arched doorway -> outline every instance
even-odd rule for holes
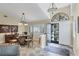
[[[48,37],[51,37],[49,38],[51,39],[48,38],[48,41],[51,43],[55,43],[59,44],[70,45],[71,43],[71,23],[69,17],[66,13],[60,12],[58,13],[57,13],[52,17],[51,22],[48,27],[50,30],[47,30],[48,33],[50,33]]]

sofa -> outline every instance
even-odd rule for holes
[[[19,56],[20,55],[19,46],[18,45],[6,44],[0,44],[0,56]]]

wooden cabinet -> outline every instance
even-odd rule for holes
[[[5,35],[5,43],[10,43],[12,39],[13,40],[16,40],[17,42],[17,40],[16,36],[11,34],[12,35]]]

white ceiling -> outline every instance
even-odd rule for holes
[[[48,10],[49,7],[50,9],[51,5],[50,3],[38,3],[39,6],[47,16],[49,15],[47,10]],[[55,3],[55,5],[58,9],[69,5],[71,4],[67,3]]]
[[[4,3],[0,4],[0,12],[3,12],[3,14],[9,16],[7,17],[12,17],[17,19],[21,19],[21,16],[24,11],[25,15],[26,21],[30,22],[31,21],[41,20],[45,20],[46,19],[47,21],[48,17],[48,14],[47,9],[49,8],[50,4],[48,3],[37,3],[39,4],[31,3]],[[56,4],[56,5],[58,8],[69,5],[70,4]]]

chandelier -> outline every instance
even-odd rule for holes
[[[20,23],[18,24],[23,25],[28,25],[26,21],[25,20],[25,15],[26,14],[22,13],[22,17]]]
[[[57,9],[56,5],[53,3],[51,3],[49,9],[48,10],[50,17],[50,19],[53,15],[54,11],[58,10]]]

